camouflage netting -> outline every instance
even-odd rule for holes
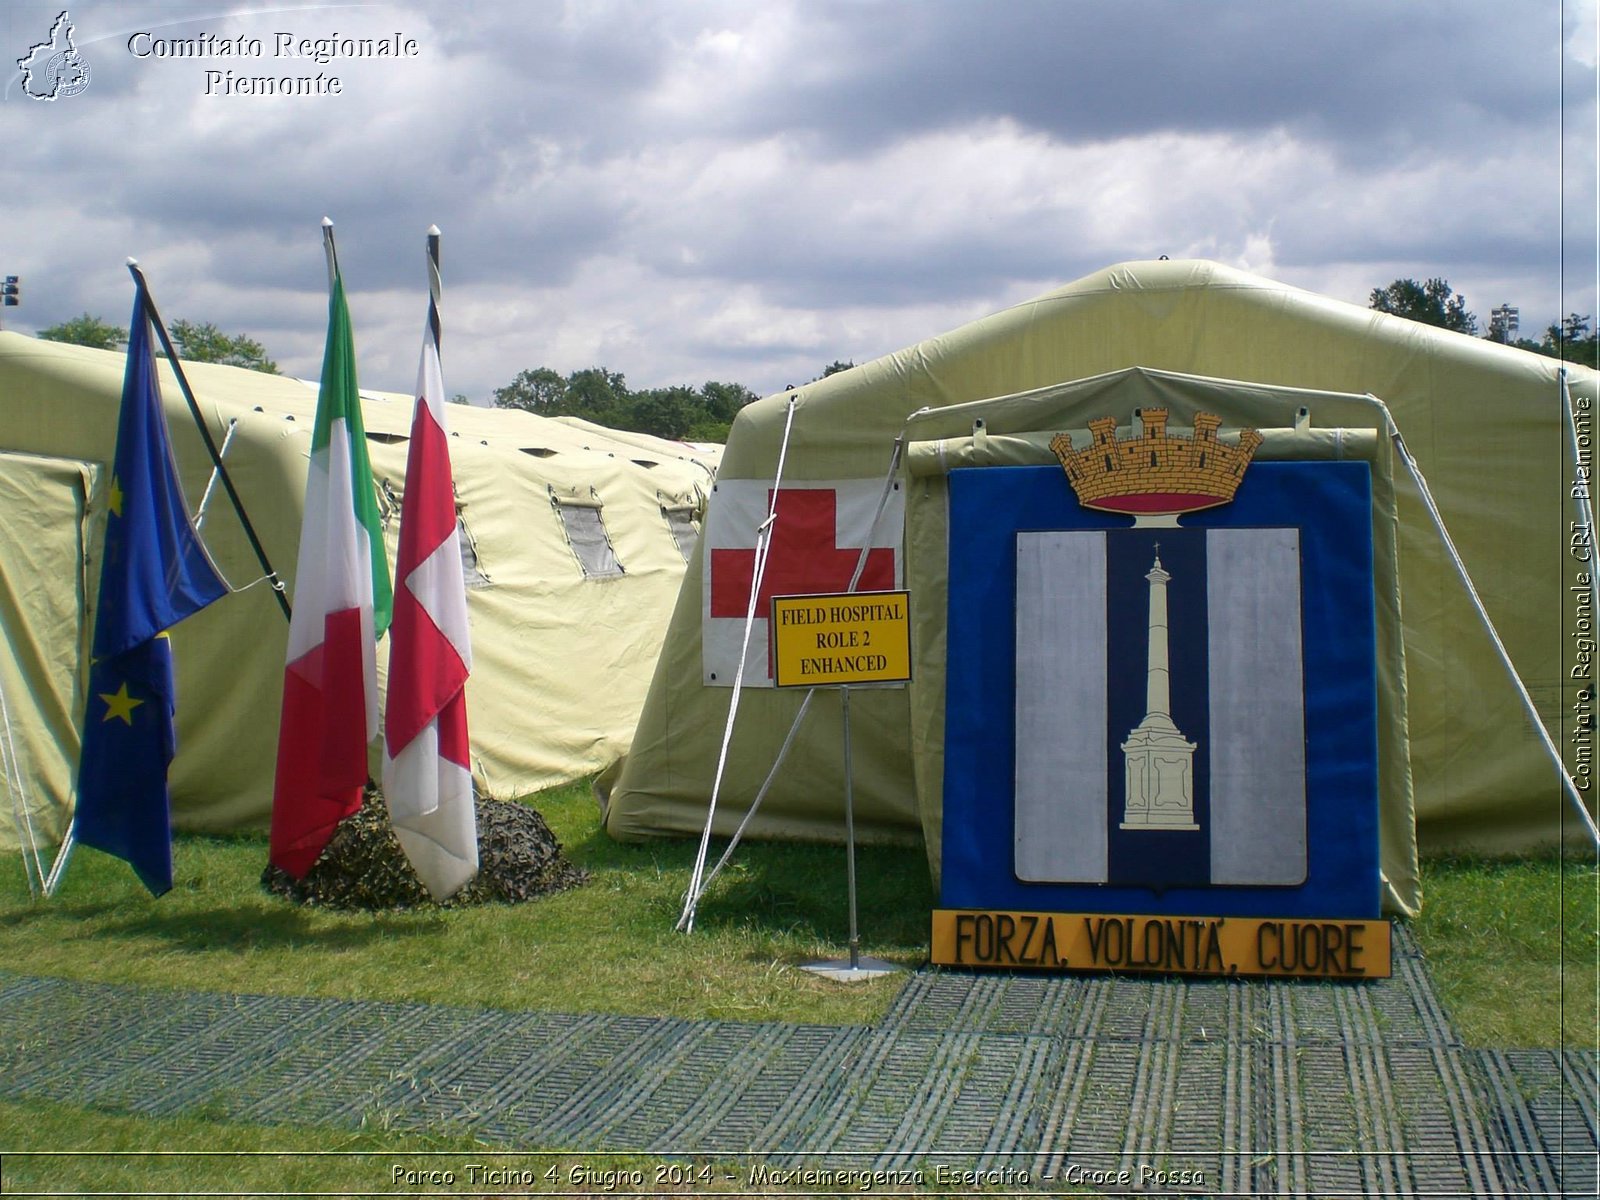
[[[326,849],[302,881],[269,864],[261,876],[263,889],[297,903],[331,908],[375,910],[408,908],[434,903],[412,869],[392,829],[382,795],[369,788],[361,809],[339,825]],[[476,802],[480,868],[476,877],[444,905],[456,907],[494,902],[517,903],[584,883],[589,876],[564,858],[559,843],[538,812],[522,803],[480,798]]]

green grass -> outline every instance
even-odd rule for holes
[[[162,898],[150,898],[124,863],[91,850],[77,850],[54,899],[30,900],[17,860],[0,886],[0,962],[21,971],[76,979],[217,991],[431,1002],[502,1008],[850,1024],[878,1020],[900,987],[895,977],[847,988],[799,969],[801,962],[844,955],[848,934],[844,852],[840,847],[746,844],[703,901],[692,935],[673,931],[696,850],[691,840],[623,845],[603,834],[588,786],[576,785],[539,795],[536,804],[574,862],[592,872],[588,885],[523,904],[379,913],[346,913],[298,907],[259,888],[267,853],[264,836],[176,839],[174,889]],[[924,854],[916,849],[866,847],[857,852],[862,952],[914,967],[925,959],[931,896]]]
[[[1549,857],[1518,860],[1484,860],[1464,857],[1423,860],[1423,910],[1411,927],[1426,952],[1435,987],[1463,1038],[1470,1045],[1489,1047],[1573,1046],[1593,1048],[1600,1044],[1600,1018],[1597,1014],[1600,886],[1592,857],[1585,861]]]

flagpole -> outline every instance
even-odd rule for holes
[[[328,275],[328,288],[331,295],[338,277],[338,269],[333,230],[333,223],[329,217],[325,216],[322,220],[322,226],[324,246]]]
[[[183,395],[219,478],[240,520],[248,541],[265,574],[274,581],[273,592],[287,621],[291,615],[291,610],[281,582],[266,553],[248,516],[181,366],[179,358],[164,324],[154,304],[147,282],[135,259],[129,257],[127,266],[134,279],[143,311],[155,329]]]
[[[441,234],[437,225],[430,225],[426,240],[430,297],[428,320],[430,333],[436,354],[441,350],[441,325],[439,311],[442,288],[440,268],[440,242]]]

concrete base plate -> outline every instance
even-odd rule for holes
[[[903,967],[886,961],[868,957],[859,957],[854,968],[848,960],[823,960],[802,964],[802,969],[839,982],[852,983],[878,978],[890,974],[905,971]]]

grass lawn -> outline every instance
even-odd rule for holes
[[[149,896],[125,864],[92,850],[77,850],[54,899],[30,901],[17,859],[0,884],[0,962],[18,971],[79,979],[204,990],[432,1002],[504,1008],[844,1024],[876,1021],[900,987],[894,977],[846,988],[799,969],[801,962],[844,955],[848,932],[844,851],[837,846],[744,845],[701,904],[692,936],[674,932],[696,847],[691,841],[622,845],[600,831],[597,807],[585,784],[542,793],[535,802],[572,860],[592,873],[588,885],[523,904],[378,913],[328,911],[297,907],[259,888],[267,853],[265,836],[176,839],[174,889],[158,900]],[[859,924],[863,952],[914,968],[925,959],[932,899],[922,850],[867,847],[858,850]]]
[[[576,784],[534,798],[572,860],[592,873],[589,885],[522,905],[377,914],[304,910],[261,891],[258,880],[266,857],[265,837],[179,838],[174,890],[160,900],[149,898],[125,864],[91,851],[78,851],[54,900],[30,900],[16,858],[0,875],[0,963],[18,972],[159,987],[726,1019],[868,1024],[880,1018],[900,987],[899,979],[842,987],[798,969],[805,960],[843,955],[847,933],[843,850],[837,847],[746,845],[703,903],[693,936],[672,931],[696,848],[691,841],[623,845],[603,834],[588,787]],[[464,1132],[423,1136],[374,1126],[357,1132],[238,1125],[197,1115],[149,1121],[41,1101],[0,1104],[4,1192],[303,1192],[384,1194],[399,1190],[391,1172],[500,1162],[572,1191],[574,1170],[641,1170],[656,1185],[654,1160],[563,1156],[496,1158]],[[1425,909],[1414,925],[1447,1008],[1470,1045],[1596,1046],[1597,877],[1593,862],[1549,858],[1515,862],[1439,859],[1424,863]],[[921,849],[862,848],[858,860],[862,952],[914,967],[926,959],[931,892]],[[664,1194],[738,1191],[738,1168],[718,1165],[711,1176],[653,1187]],[[18,1157],[15,1152],[64,1147],[82,1157]],[[471,1195],[506,1194],[478,1186]]]
[[[1600,989],[1600,942],[1597,938],[1600,890],[1593,857],[1561,861],[1553,856],[1531,860],[1433,859],[1423,861],[1423,910],[1411,926],[1427,955],[1435,987],[1468,1045],[1488,1047],[1571,1046],[1595,1048],[1600,1042],[1597,993]]]

